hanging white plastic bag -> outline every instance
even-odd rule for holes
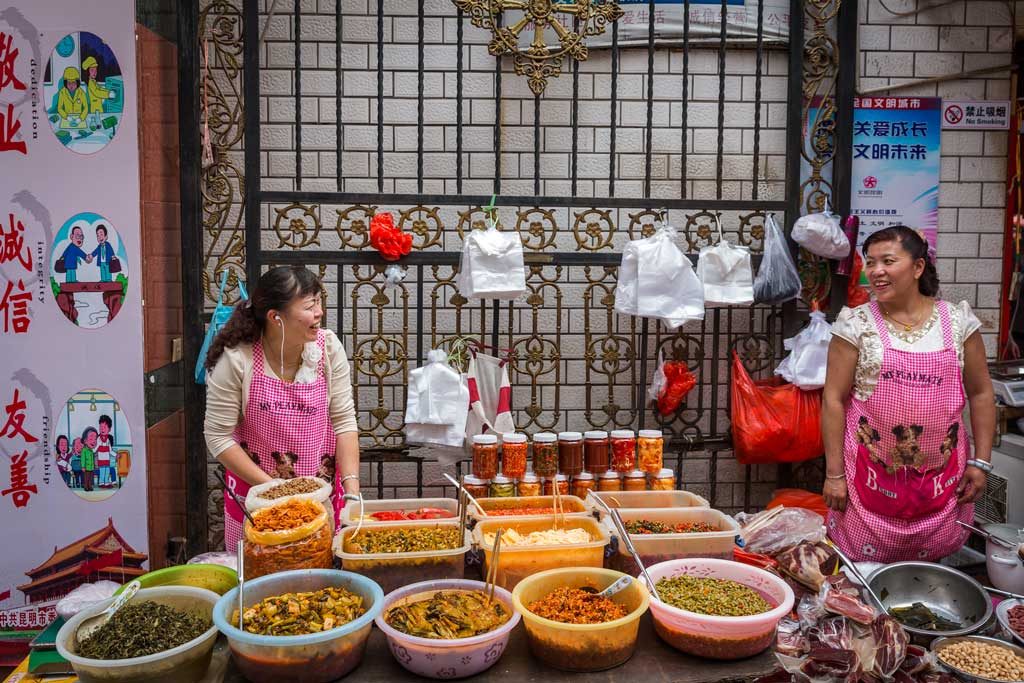
[[[517,298],[526,291],[524,258],[521,240],[517,233],[505,233],[498,230],[493,220],[487,230],[471,230],[464,240],[460,270],[455,280],[461,295],[469,299],[480,298],[506,300]]]
[[[784,235],[775,220],[773,214],[769,214],[765,221],[764,247],[763,256],[754,283],[754,298],[757,303],[778,304],[797,298],[800,294],[802,286],[798,270],[794,262]]]
[[[701,248],[696,272],[703,284],[705,302],[713,304],[749,304],[754,302],[753,279],[750,251],[745,247],[732,245],[723,236],[719,217],[715,217],[719,238],[718,244]]]
[[[850,245],[849,240],[841,228],[839,216],[832,214],[826,203],[825,211],[806,215],[799,218],[794,224],[791,235],[794,241],[811,253],[830,259],[845,259],[850,253]]]
[[[827,322],[825,314],[819,311],[812,311],[809,324],[794,337],[784,340],[784,347],[791,352],[783,360],[774,372],[803,390],[821,389],[824,385],[827,365],[828,348],[831,338],[831,325]]]
[[[688,257],[675,245],[676,230],[668,224],[659,224],[657,232],[649,238],[631,241],[624,248],[615,297],[615,309],[620,313],[664,320],[669,328],[674,329],[691,320],[702,320],[704,316],[704,302],[703,289]]]
[[[464,377],[449,366],[445,351],[434,349],[428,355],[428,364],[409,372],[405,421],[406,440],[410,443],[428,443],[459,447],[463,442],[469,407],[469,390]]]

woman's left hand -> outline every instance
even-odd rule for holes
[[[981,493],[985,490],[987,481],[987,474],[982,470],[976,467],[968,466],[957,488],[958,504],[965,504],[974,502]]]

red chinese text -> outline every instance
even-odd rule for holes
[[[0,265],[17,260],[27,271],[32,272],[32,257],[31,248],[25,245],[24,235],[25,229],[21,220],[15,218],[14,213],[9,213],[9,221],[10,231],[5,231],[2,223],[0,223],[0,233],[3,239],[2,250],[0,250]]]
[[[15,64],[19,53],[19,49],[12,49],[12,40],[13,36],[0,32],[0,92],[9,86],[16,90],[26,90],[26,84],[15,77]]]
[[[6,422],[0,431],[0,437],[4,436],[11,438],[22,437],[27,443],[33,443],[38,441],[38,439],[26,431],[23,426],[26,416],[26,402],[20,398],[18,387],[15,387],[12,401],[4,407],[7,415]]]
[[[7,105],[6,118],[2,111],[0,111],[0,152],[9,151],[17,151],[27,156],[27,146],[25,140],[14,140],[21,127],[21,123],[20,119],[16,119],[12,104],[8,103]]]
[[[0,310],[3,316],[3,333],[7,334],[13,330],[13,334],[22,334],[28,331],[31,320],[28,310],[28,305],[32,300],[32,292],[25,289],[23,281],[19,280],[16,287],[14,282],[8,282],[0,302]]]
[[[3,490],[0,494],[5,497],[9,495],[16,508],[22,508],[27,505],[32,495],[37,493],[37,486],[28,482],[27,451],[11,456],[10,473],[10,488]]]

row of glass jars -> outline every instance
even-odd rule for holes
[[[586,472],[599,476],[611,471],[624,475],[635,470],[657,476],[663,468],[663,434],[657,430],[640,430],[638,440],[632,430],[613,430],[610,434],[606,431],[564,432],[558,434],[543,432],[533,436],[532,473],[541,478],[554,478],[558,473],[571,478]],[[510,479],[522,479],[527,472],[528,438],[524,433],[509,433],[502,436],[500,466],[501,474]],[[499,446],[496,434],[483,434],[472,437],[472,475],[480,479],[494,479],[499,473]]]
[[[585,499],[589,490],[612,491],[675,490],[676,480],[673,470],[666,468],[661,468],[656,475],[650,475],[640,470],[633,470],[623,475],[610,470],[598,475],[585,471],[571,478],[560,473],[551,478],[542,479],[532,472],[525,473],[521,479],[514,480],[504,475],[497,475],[489,480],[471,475],[465,477],[464,486],[469,493],[475,497],[502,497],[552,495],[556,486],[560,495],[573,495]]]

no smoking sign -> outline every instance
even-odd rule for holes
[[[942,105],[942,128],[958,130],[1005,130],[1009,128],[1012,111],[1010,101],[944,101]]]

